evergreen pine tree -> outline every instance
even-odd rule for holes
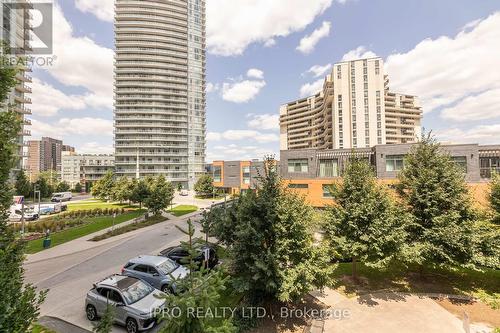
[[[408,210],[414,217],[414,222],[409,229],[408,248],[407,259],[423,267],[427,264],[434,265],[473,266],[473,254],[476,247],[474,243],[474,216],[466,183],[463,172],[452,160],[449,155],[442,152],[440,146],[432,136],[428,134],[423,136],[421,140],[410,152],[404,160],[404,168],[399,174],[398,193],[406,203]]]
[[[108,303],[104,315],[100,319],[95,325],[93,329],[93,333],[110,333],[112,330],[114,322],[116,311],[116,309],[112,305]]]
[[[190,275],[184,279],[176,281],[177,286],[184,291],[180,296],[172,293],[165,296],[167,307],[180,309],[180,316],[175,316],[162,318],[167,323],[160,332],[165,333],[232,333],[236,331],[229,318],[219,319],[215,320],[209,316],[197,316],[195,311],[190,311],[190,309],[200,309],[206,314],[208,310],[215,314],[215,308],[218,307],[221,294],[226,288],[226,284],[228,281],[221,270],[215,270],[207,271],[202,266],[201,270],[197,270],[194,258],[198,256],[199,250],[194,239],[195,228],[189,219],[187,229],[176,226],[181,232],[188,236],[188,242],[182,242],[181,245],[188,253],[188,266],[190,270]]]
[[[312,208],[305,203],[305,199],[286,189],[283,185],[275,169],[276,162],[271,158],[266,158],[264,172],[261,177],[259,189],[239,198],[231,208],[217,210],[219,216],[215,217],[215,235],[221,237],[224,244],[228,245],[232,260],[232,267],[235,287],[241,292],[248,292],[251,299],[264,301],[269,300],[291,301],[300,298],[309,291],[322,286],[326,283],[331,267],[323,253],[323,247],[313,245],[313,237],[310,224],[312,220]]]
[[[364,161],[357,159],[352,159],[347,165],[343,177],[343,182],[338,185],[332,185],[331,191],[336,203],[330,207],[329,218],[325,224],[326,235],[334,252],[339,254],[343,258],[352,258],[352,272],[353,278],[357,278],[357,262],[363,262],[366,266],[379,267],[385,267],[398,255],[405,241],[405,226],[408,221],[408,216],[397,209],[389,195],[377,182],[370,165]]]

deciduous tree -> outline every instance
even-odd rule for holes
[[[208,174],[203,174],[197,181],[194,187],[195,192],[198,196],[207,197],[212,196],[214,193],[213,178]]]
[[[114,180],[114,176],[112,171],[108,171],[104,176],[93,184],[92,189],[92,194],[93,196],[102,200],[106,200],[111,198],[114,185],[115,181]]]
[[[140,207],[142,209],[142,205],[149,196],[150,194],[150,189],[149,187],[144,180],[140,179],[142,180],[133,179],[132,182],[131,187],[131,191],[130,200],[135,203],[139,203]]]
[[[493,173],[490,185],[490,190],[489,199],[491,206],[494,211],[496,215],[494,220],[498,224],[500,224],[500,173]]]
[[[156,215],[160,215],[162,211],[170,205],[174,197],[174,189],[171,183],[166,181],[165,176],[159,176],[151,182],[149,190],[149,195],[144,202],[147,207]]]
[[[38,318],[40,307],[45,297],[45,292],[39,294],[32,285],[24,283],[24,271],[23,267],[25,243],[17,237],[12,228],[8,227],[7,220],[7,213],[10,207],[13,195],[9,181],[11,169],[15,163],[15,155],[17,147],[17,137],[21,127],[21,123],[17,115],[10,111],[1,111],[0,117],[0,248],[0,333],[11,333],[28,332],[32,322]],[[5,105],[5,100],[10,90],[16,82],[14,78],[16,71],[6,66],[7,62],[4,53],[0,52],[0,104]]]
[[[117,201],[121,203],[125,201],[130,200],[132,194],[132,190],[131,183],[128,178],[124,177],[121,177],[115,181],[111,192],[111,196],[112,200]]]

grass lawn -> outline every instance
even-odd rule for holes
[[[52,234],[51,237],[51,247],[56,246],[67,242],[90,234],[107,228],[113,226],[113,217],[109,216],[88,218],[88,223],[83,225]],[[146,211],[143,210],[137,210],[116,216],[115,225],[128,221],[141,215]],[[36,239],[38,240],[28,241],[26,250],[30,254],[43,250],[43,239]]]
[[[88,199],[90,200],[85,200],[73,202],[68,202],[68,211],[84,210],[88,210],[98,208],[128,208],[137,209],[139,206],[134,206],[124,203],[122,204],[114,202],[110,202],[110,203],[96,199]]]
[[[376,269],[370,268],[362,264],[358,264],[358,274],[360,278],[358,283],[354,283],[350,277],[352,264],[350,263],[340,263],[337,267],[334,274],[335,282],[333,287],[349,296],[354,296],[382,290],[389,291],[395,291],[417,293],[438,293],[458,295],[465,295],[475,297],[487,304],[492,308],[496,309],[500,309],[500,271],[489,269],[482,271],[477,271],[465,269],[450,270],[446,269],[430,268],[426,268],[421,276],[416,268],[405,269],[399,266],[394,266],[384,271]]]
[[[40,325],[35,323],[35,324],[32,325],[32,329],[31,333],[57,333],[53,331]]]
[[[167,219],[161,216],[152,216],[145,221],[134,223],[129,224],[122,227],[116,228],[112,231],[109,231],[101,235],[99,235],[91,239],[91,241],[100,241],[108,238],[126,233],[150,226],[156,224],[163,222]]]
[[[189,205],[180,205],[176,207],[175,207],[171,210],[167,211],[170,213],[175,216],[179,217],[190,213],[195,212],[199,209],[198,208],[197,206]]]

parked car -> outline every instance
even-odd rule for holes
[[[23,213],[21,209],[14,209],[11,208],[9,215],[9,221],[12,222],[21,222]],[[34,221],[38,219],[39,217],[38,213],[37,213],[33,211],[29,211],[25,209],[24,212],[24,220],[27,221]]]
[[[61,203],[54,203],[52,204],[42,204],[39,206],[34,206],[35,211],[40,215],[48,215],[60,213],[62,211],[62,207]]]
[[[177,293],[181,291],[175,281],[185,278],[189,274],[189,270],[170,259],[162,256],[157,256],[143,255],[129,260],[122,270],[122,274],[141,279],[152,285],[154,287],[166,293]]]
[[[72,193],[70,192],[61,192],[59,193],[53,193],[51,200],[51,202],[61,202],[70,201],[72,198]]]
[[[144,330],[150,329],[156,324],[155,313],[155,309],[163,309],[165,305],[165,300],[160,297],[166,295],[160,291],[155,290],[151,285],[139,279],[133,277],[121,275],[113,275],[95,284],[93,288],[87,293],[85,304],[86,316],[90,321],[94,321],[104,315],[108,304],[115,306],[115,315],[114,319],[117,324],[124,325],[128,333],[135,333]]]
[[[218,263],[218,257],[216,251],[213,246],[205,244],[199,248],[197,252],[197,256],[193,260],[197,265],[197,269],[201,268],[204,263],[209,263],[204,267],[211,269],[215,267]],[[185,266],[189,264],[189,255],[187,251],[180,246],[176,246],[174,247],[170,247],[165,249],[160,252],[160,255],[171,259],[177,263]]]

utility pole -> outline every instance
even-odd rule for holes
[[[137,149],[136,164],[136,179],[139,180],[140,178],[140,170],[139,153],[139,149]]]

